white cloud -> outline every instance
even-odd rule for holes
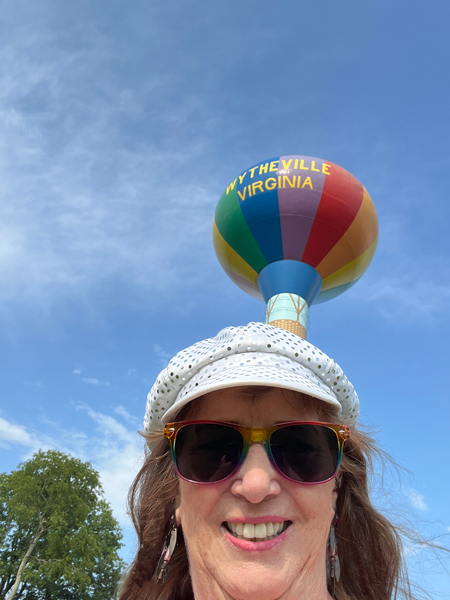
[[[210,230],[214,203],[219,191],[202,157],[207,137],[186,135],[182,140],[181,132],[191,121],[192,112],[199,110],[198,99],[187,98],[177,103],[176,110],[166,106],[162,112],[157,109],[158,102],[165,103],[164,86],[168,83],[155,73],[131,90],[117,85],[113,68],[120,49],[92,26],[83,30],[83,43],[78,46],[65,41],[79,31],[51,32],[38,19],[30,33],[15,36],[14,43],[0,47],[0,61],[12,67],[0,75],[0,152],[2,245],[0,249],[0,310],[7,315],[33,305],[35,315],[50,314],[54,304],[65,306],[76,304],[92,310],[105,289],[113,290],[119,287],[128,291],[127,302],[141,304],[149,299],[157,306],[166,297],[189,287],[196,289],[199,280],[206,276],[207,264],[214,262],[210,239]],[[152,136],[140,134],[139,122],[152,130]],[[130,137],[129,118],[137,120]],[[176,133],[170,141],[164,128]],[[197,265],[202,255],[202,270],[200,274]],[[193,176],[189,175],[192,164],[196,167]],[[101,79],[101,93],[96,84]],[[123,295],[110,296],[119,300]]]
[[[77,375],[81,374],[81,370],[77,369],[74,369],[72,372],[72,374]]]
[[[89,435],[73,429],[62,428],[59,424],[46,420],[42,422],[51,428],[51,436],[37,430],[31,430],[24,426],[10,422],[0,416],[0,447],[9,448],[13,445],[23,448],[22,456],[24,460],[30,458],[33,453],[39,450],[56,449],[74,455],[85,461],[90,461],[95,469],[99,471],[106,499],[110,502],[116,517],[123,527],[129,527],[129,520],[126,511],[126,496],[131,483],[141,464],[143,457],[143,441],[134,428],[130,430],[111,416],[97,412],[86,406],[78,406],[77,410],[85,410],[88,416],[96,425],[96,435]]]
[[[426,542],[421,543],[403,539],[403,552],[405,556],[409,558],[417,555],[423,551],[429,549],[428,543]]]
[[[375,305],[378,312],[386,319],[392,321],[413,321],[417,319],[417,315],[421,314],[421,321],[429,322],[434,320],[446,311],[450,301],[450,285],[430,279],[415,277],[414,271],[406,274],[392,273],[388,275],[380,273],[365,286],[361,285],[360,293],[357,299],[364,298],[365,302]],[[355,285],[363,284],[362,280]]]
[[[162,367],[166,367],[168,363],[172,357],[172,355],[164,350],[160,345],[154,344],[153,349],[156,355],[160,358],[159,362],[161,366]]]
[[[99,380],[95,378],[82,378],[82,381],[89,384],[99,386],[110,386],[110,382],[106,381]]]
[[[122,525],[129,525],[129,520],[126,511],[126,496],[131,483],[141,464],[143,456],[143,441],[133,428],[131,431],[112,417],[95,411],[88,407],[77,407],[86,411],[88,415],[97,425],[97,436],[88,440],[88,447],[83,447],[82,452],[86,460],[91,460],[94,466],[100,473],[106,498],[111,504],[117,517]]]
[[[82,44],[77,44],[79,32],[51,30],[37,16],[32,28],[0,48],[0,60],[11,67],[0,74],[0,173],[2,184],[0,270],[0,313],[7,317],[14,313],[54,316],[53,306],[72,306],[96,313],[106,289],[111,303],[120,302],[156,310],[165,309],[168,300],[178,299],[176,310],[189,310],[199,292],[208,294],[225,281],[214,256],[210,233],[213,211],[223,189],[230,179],[228,154],[222,162],[213,152],[222,123],[221,108],[212,109],[208,98],[192,92],[179,96],[174,106],[168,102],[174,83],[168,74],[152,70],[158,61],[148,60],[146,77],[131,84],[118,78],[114,66],[127,64],[119,46],[92,25],[83,29]],[[353,297],[357,304],[375,306],[386,319],[416,320],[418,308],[422,315],[442,314],[450,299],[450,290],[437,274],[436,256],[426,256],[413,247],[417,224],[404,225],[405,215],[393,213],[395,205],[406,211],[414,197],[415,210],[426,201],[426,177],[417,176],[401,190],[392,189],[394,156],[392,149],[377,149],[375,143],[362,180],[374,181],[373,199],[385,199],[380,246],[370,272],[357,285]],[[236,136],[242,137],[241,125],[236,121]],[[226,135],[227,145],[232,147],[229,128]],[[318,60],[313,54],[307,60]]]
[[[141,422],[138,418],[130,414],[126,408],[120,405],[114,408],[114,412],[118,414],[129,423],[132,424],[136,425]]]
[[[427,511],[429,507],[428,506],[425,501],[424,496],[414,489],[410,488],[410,489],[406,491],[406,495],[411,505],[417,510],[423,512]]]
[[[36,442],[32,435],[23,426],[12,423],[0,417],[0,446],[7,448],[12,444],[16,444],[24,446],[28,448],[32,448],[36,446]]]
[[[7,449],[21,447],[25,450],[23,455],[24,459],[28,458],[35,452],[41,450],[46,450],[54,447],[54,441],[52,437],[36,430],[32,430],[24,426],[0,417],[0,447]],[[72,439],[74,433],[67,433],[67,440]]]

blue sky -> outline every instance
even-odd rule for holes
[[[227,184],[246,168],[268,157],[290,154],[315,155],[343,166],[362,182],[376,204],[380,223],[380,242],[373,263],[359,283],[334,301],[312,308],[308,339],[342,364],[361,397],[362,422],[377,429],[380,442],[408,471],[400,483],[388,477],[388,495],[379,501],[401,508],[428,537],[450,535],[448,447],[449,404],[447,387],[450,284],[448,176],[450,166],[448,101],[450,77],[447,3],[386,0],[370,3],[344,0],[307,3],[265,0],[166,2],[96,0],[75,2],[4,0],[0,22],[0,349],[2,360],[0,419],[0,470],[9,471],[39,448],[58,448],[90,461],[100,470],[107,495],[126,533],[125,558],[131,555],[134,543],[123,508],[127,489],[141,459],[142,443],[136,433],[143,419],[146,396],[158,372],[176,351],[227,326],[263,319],[263,304],[245,295],[223,273],[212,249],[211,228],[214,207]],[[417,579],[434,589],[435,597],[450,598],[450,576],[422,550],[409,548]]]

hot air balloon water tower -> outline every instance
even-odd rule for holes
[[[213,242],[218,259],[228,276],[244,291],[266,303],[266,323],[291,331],[305,339],[309,323],[309,308],[313,305],[332,299],[350,288],[363,275],[375,253],[378,237],[378,221],[374,204],[364,186],[351,174],[336,164],[314,157],[299,155],[287,155],[261,162],[240,174],[226,189],[216,207],[213,225]]]

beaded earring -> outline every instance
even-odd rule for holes
[[[173,508],[169,519],[169,530],[164,541],[161,555],[154,573],[153,577],[157,582],[162,584],[166,581],[170,567],[169,563],[173,555],[176,546],[177,538],[177,526],[175,508]]]

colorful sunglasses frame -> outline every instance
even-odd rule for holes
[[[221,483],[232,477],[239,469],[247,456],[250,445],[254,443],[259,443],[263,444],[270,462],[276,471],[284,478],[295,483],[307,485],[316,485],[324,483],[333,479],[338,471],[342,458],[344,443],[350,436],[350,428],[346,425],[342,425],[310,421],[290,421],[267,427],[257,428],[246,427],[233,423],[220,421],[200,420],[174,422],[165,424],[164,435],[170,442],[172,460],[176,472],[179,477],[188,482],[203,485],[212,485],[217,483]],[[177,465],[175,451],[176,438],[179,430],[188,425],[195,424],[210,424],[227,426],[240,432],[243,438],[243,449],[238,463],[231,473],[222,479],[212,482],[203,482],[189,479],[183,476],[179,471]],[[270,446],[270,437],[276,431],[283,428],[298,425],[313,425],[327,428],[333,430],[336,435],[338,443],[338,457],[336,469],[330,477],[325,480],[317,482],[302,482],[292,479],[282,472],[274,460]]]

